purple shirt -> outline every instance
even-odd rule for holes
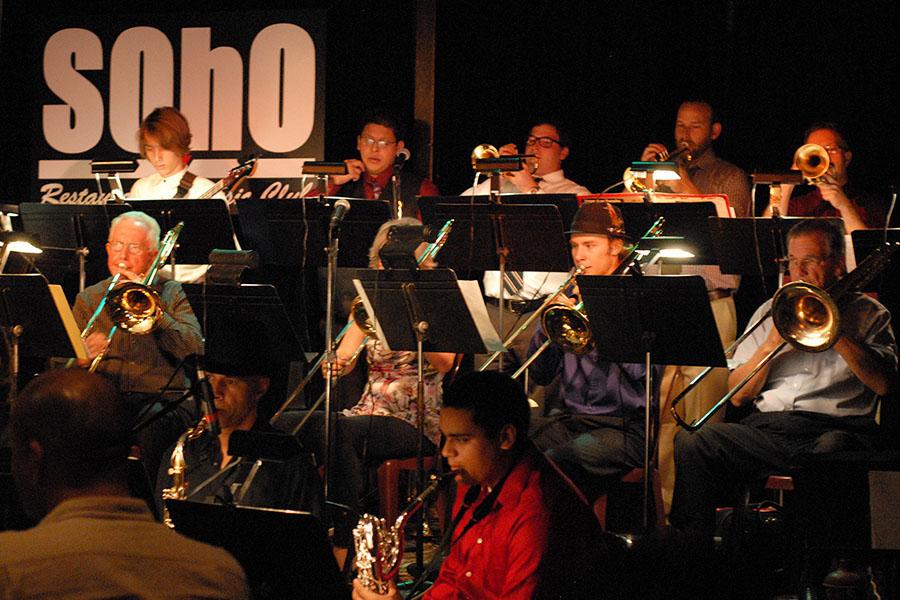
[[[627,416],[642,410],[645,404],[645,368],[643,364],[633,363],[612,363],[601,360],[595,348],[581,356],[565,352],[556,344],[551,344],[529,367],[530,376],[540,385],[548,385],[561,370],[560,397],[566,409],[573,414]],[[547,338],[539,326],[531,341],[528,354],[533,354]],[[658,393],[663,368],[654,364],[652,376],[654,393]]]

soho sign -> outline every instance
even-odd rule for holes
[[[244,59],[233,46],[211,47],[211,27],[181,28],[179,107],[191,124],[193,151],[239,151],[243,148],[244,102],[246,97],[246,128],[254,143],[262,149],[274,153],[288,153],[304,145],[313,130],[315,115],[315,46],[308,32],[295,24],[279,23],[264,27],[253,39],[247,59],[247,86],[244,92]],[[44,46],[43,69],[47,88],[63,102],[42,106],[42,127],[46,144],[65,155],[88,152],[101,141],[107,120],[111,138],[123,151],[138,152],[136,131],[142,117],[155,107],[174,105],[175,52],[169,38],[157,28],[142,26],[122,30],[110,48],[108,90],[100,90],[83,72],[104,70],[104,51],[100,37],[85,28],[67,28],[54,33]],[[104,103],[104,93],[108,93],[108,115]]]

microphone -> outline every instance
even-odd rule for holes
[[[214,403],[212,388],[203,366],[201,355],[195,355],[195,362],[196,378],[195,380],[200,406],[203,418],[207,423],[209,431],[213,436],[218,437],[220,433],[220,428],[216,409]]]
[[[394,167],[400,169],[411,157],[411,152],[406,147],[399,149],[396,155],[394,161]]]
[[[335,201],[329,227],[332,229],[338,227],[350,209],[351,205],[347,199],[341,198]]]

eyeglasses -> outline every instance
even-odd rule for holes
[[[547,149],[551,148],[554,143],[561,145],[560,140],[554,139],[550,137],[546,136],[542,136],[538,137],[534,136],[529,136],[526,140],[526,145],[529,146],[539,145],[541,147]]]
[[[842,147],[838,146],[825,146],[824,148],[829,155],[835,155],[841,153],[842,153],[846,150]]]
[[[390,145],[393,145],[397,143],[396,141],[382,140],[377,140],[373,138],[366,136],[359,136],[358,139],[359,143],[364,146],[370,148],[377,145],[378,149],[384,149]]]
[[[127,247],[127,253],[135,255],[141,254],[147,251],[145,247],[137,243],[126,243],[119,241],[110,241],[107,242],[109,249],[115,252],[120,252]]]
[[[784,259],[788,264],[789,268],[794,269],[801,267],[805,270],[823,263],[833,256],[831,254],[823,257],[813,257],[797,258],[789,257]]]

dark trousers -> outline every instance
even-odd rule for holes
[[[802,454],[873,449],[873,420],[865,418],[848,418],[840,419],[812,413],[797,412],[757,413],[752,414],[739,423],[711,423],[694,432],[679,431],[675,439],[676,477],[670,518],[672,525],[680,529],[695,531],[703,535],[712,535],[715,523],[715,507],[721,503],[734,501],[734,494],[748,484],[776,473],[783,473],[802,462]]]
[[[610,485],[631,469],[642,466],[644,446],[644,425],[642,420],[605,416],[577,415],[563,412],[544,417],[534,417],[529,434],[536,446],[560,467],[585,494],[591,501],[609,489]]]
[[[332,454],[329,464],[329,501],[347,506],[353,513],[358,514],[363,508],[362,498],[366,491],[368,469],[392,458],[410,458],[416,456],[419,436],[415,428],[401,419],[389,416],[347,416],[337,413],[331,433]],[[315,411],[299,435],[302,445],[315,453],[321,464],[326,452],[324,434],[324,411]],[[305,415],[305,410],[286,416],[282,426],[289,430]],[[337,524],[335,534],[335,544],[340,541],[349,542],[349,528],[346,532]],[[430,440],[424,439],[423,450],[425,456],[433,456],[437,449]],[[348,539],[339,540],[339,535]]]

